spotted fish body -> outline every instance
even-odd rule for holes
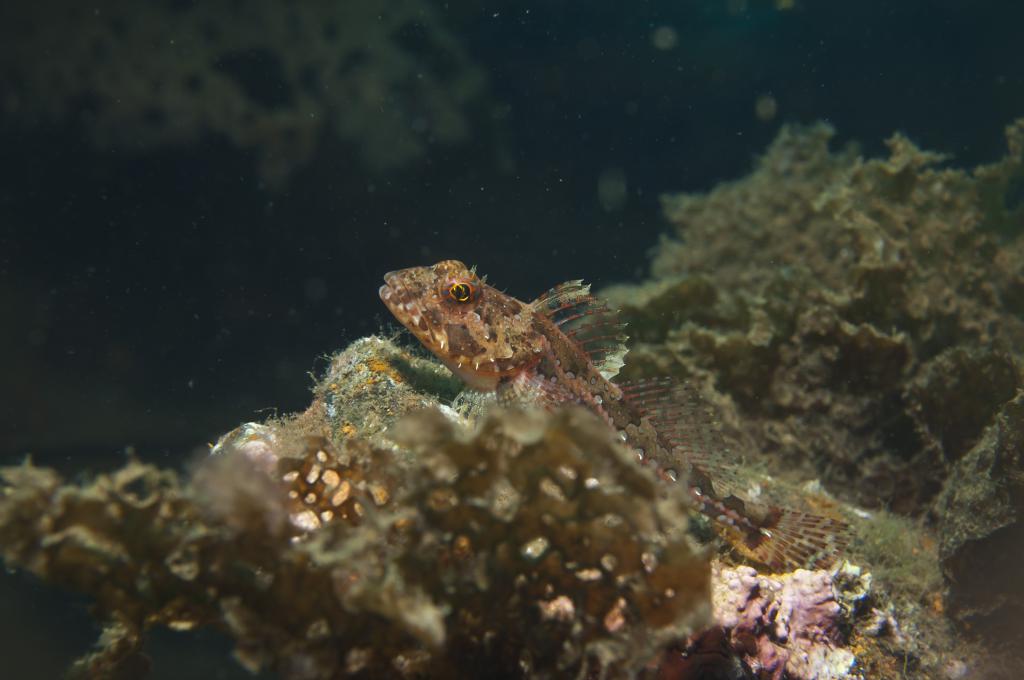
[[[386,273],[379,295],[391,312],[415,337],[473,389],[497,392],[499,401],[509,404],[528,402],[552,409],[568,404],[580,404],[601,418],[637,453],[637,458],[670,484],[685,478],[686,492],[695,509],[710,518],[734,547],[750,558],[772,568],[825,567],[833,563],[847,542],[848,526],[839,519],[800,511],[746,503],[729,484],[734,469],[722,440],[695,391],[686,384],[667,380],[651,380],[628,383],[614,380],[626,354],[624,324],[578,280],[560,284],[529,304],[496,290],[459,261],[449,260],[432,265]]]

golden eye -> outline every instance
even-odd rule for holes
[[[476,291],[473,285],[467,282],[456,282],[451,284],[447,291],[450,298],[459,303],[463,304],[471,302],[475,298]]]

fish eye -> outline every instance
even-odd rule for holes
[[[463,304],[471,302],[476,298],[476,289],[471,283],[463,281],[457,281],[450,284],[447,292],[449,297],[456,302]]]

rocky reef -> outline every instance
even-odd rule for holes
[[[888,158],[864,159],[854,147],[831,152],[832,129],[825,125],[785,128],[747,177],[718,186],[709,193],[665,196],[662,205],[675,231],[655,249],[649,282],[604,291],[627,315],[635,342],[626,369],[627,375],[676,375],[708,384],[730,427],[758,454],[748,461],[794,479],[818,478],[833,494],[871,510],[860,528],[861,561],[872,566],[878,582],[902,608],[901,617],[923,626],[908,641],[952,635],[919,618],[924,611],[953,616],[962,637],[1001,645],[1022,639],[1020,581],[1004,571],[1019,559],[1024,503],[1020,488],[1024,330],[1024,209],[1019,196],[1024,174],[1024,119],[1007,128],[1008,154],[1003,160],[968,171],[951,167],[943,155],[921,150],[900,134],[890,138]],[[911,670],[939,675],[945,668],[920,647],[909,652]]]
[[[288,678],[532,675],[536,677],[587,674],[586,668],[631,675],[656,658],[662,647],[705,628],[710,618],[708,554],[687,533],[687,510],[681,499],[660,497],[661,482],[636,464],[605,427],[582,412],[494,414],[470,431],[452,409],[419,411],[398,421],[385,438],[372,435],[423,404],[413,385],[439,380],[438,367],[410,356],[381,340],[368,338],[336,357],[311,409],[293,420],[242,426],[225,437],[187,479],[136,462],[83,486],[64,484],[53,472],[28,465],[5,470],[0,532],[6,562],[95,597],[97,615],[109,622],[100,650],[78,664],[84,677],[126,676],[145,664],[137,652],[144,629],[159,624],[182,630],[214,624],[236,638],[238,659],[252,669],[267,667]],[[343,409],[334,402],[343,388],[357,391],[374,404],[363,411],[349,399]]]
[[[829,152],[830,128],[785,129],[746,179],[722,185],[706,195],[665,196],[665,211],[678,236],[664,239],[654,257],[650,283],[605,291],[625,311],[637,343],[630,353],[632,373],[712,376],[717,389],[734,400],[759,450],[811,473],[857,502],[909,514],[925,513],[957,460],[973,447],[996,413],[1021,387],[1020,351],[1024,345],[1024,243],[999,231],[1024,224],[1024,205],[1007,206],[1007,187],[1021,178],[1024,121],[1009,128],[1010,154],[1004,161],[969,172],[942,167],[940,155],[921,151],[900,135],[889,140],[890,158],[865,160],[852,150]]]
[[[635,461],[604,424],[575,409],[550,414],[498,410],[433,361],[380,337],[364,338],[332,357],[306,412],[236,427],[186,474],[135,463],[76,484],[30,462],[0,470],[0,546],[5,564],[90,596],[105,630],[95,651],[78,660],[78,677],[139,677],[148,666],[141,642],[152,627],[220,629],[234,641],[237,661],[294,680],[346,677],[610,677],[768,679],[1017,677],[1021,659],[997,653],[1021,642],[1023,594],[1014,575],[1022,534],[1024,275],[1019,191],[1024,150],[1024,121],[1009,128],[1010,153],[1005,160],[966,172],[896,136],[888,159],[863,159],[852,148],[832,153],[827,126],[785,129],[750,176],[701,195],[666,197],[666,213],[678,231],[656,250],[650,281],[605,291],[630,320],[633,346],[623,371],[627,376],[672,375],[692,381],[715,413],[740,465],[730,484],[760,499],[843,514],[854,526],[856,537],[844,562],[830,571],[759,572],[722,546],[680,495]]]
[[[493,411],[474,401],[455,400],[453,408],[436,400],[458,385],[446,370],[378,338],[366,338],[334,357],[309,410],[292,418],[243,425],[225,436],[186,477],[136,462],[84,484],[65,483],[51,470],[26,464],[3,470],[0,535],[5,563],[95,598],[94,614],[107,625],[96,651],[82,658],[74,669],[79,677],[135,677],[148,667],[141,650],[145,630],[160,625],[183,631],[212,625],[234,638],[237,659],[249,669],[272,669],[284,678],[383,677],[700,677],[710,669],[730,668],[731,677],[853,677],[853,653],[843,648],[856,607],[867,592],[866,582],[845,577],[845,569],[760,577],[750,567],[724,568],[691,525],[686,501],[634,460],[606,426],[584,411],[542,412]]]
[[[848,564],[833,574],[799,569],[791,573],[772,577],[760,575],[751,567],[724,568],[717,566],[715,570],[715,620],[729,634],[733,649],[741,653],[754,674],[760,677],[820,678],[852,676],[856,660],[854,654],[842,644],[847,640],[842,626],[857,605],[870,591],[870,575],[861,575],[860,570]]]
[[[483,91],[484,78],[444,26],[432,4],[418,0],[394,0],[372,3],[341,3],[319,0],[298,3],[248,2],[240,12],[233,3],[158,2],[106,2],[100,9],[53,1],[0,8],[0,22],[10,30],[0,49],[0,73],[5,83],[0,111],[28,125],[37,120],[63,121],[71,117],[98,148],[136,150],[190,143],[217,136],[256,156],[265,181],[279,184],[310,159],[318,144],[330,139],[349,152],[345,162],[374,170],[398,168],[423,157],[429,145],[463,142],[470,130],[469,109]]]

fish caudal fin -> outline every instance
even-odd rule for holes
[[[844,520],[817,514],[781,508],[774,508],[764,528],[735,547],[744,555],[776,570],[790,570],[799,568],[814,569],[828,569],[834,564],[849,543],[852,528]]]
[[[784,508],[767,508],[762,504],[745,502],[747,484],[738,464],[738,457],[727,444],[711,405],[705,402],[695,385],[670,379],[654,379],[619,383],[624,398],[655,426],[660,436],[671,449],[669,467],[685,469],[691,485],[698,489],[702,512],[715,520],[721,534],[743,555],[775,570],[828,568],[835,563],[850,540],[850,526],[840,518]]]

